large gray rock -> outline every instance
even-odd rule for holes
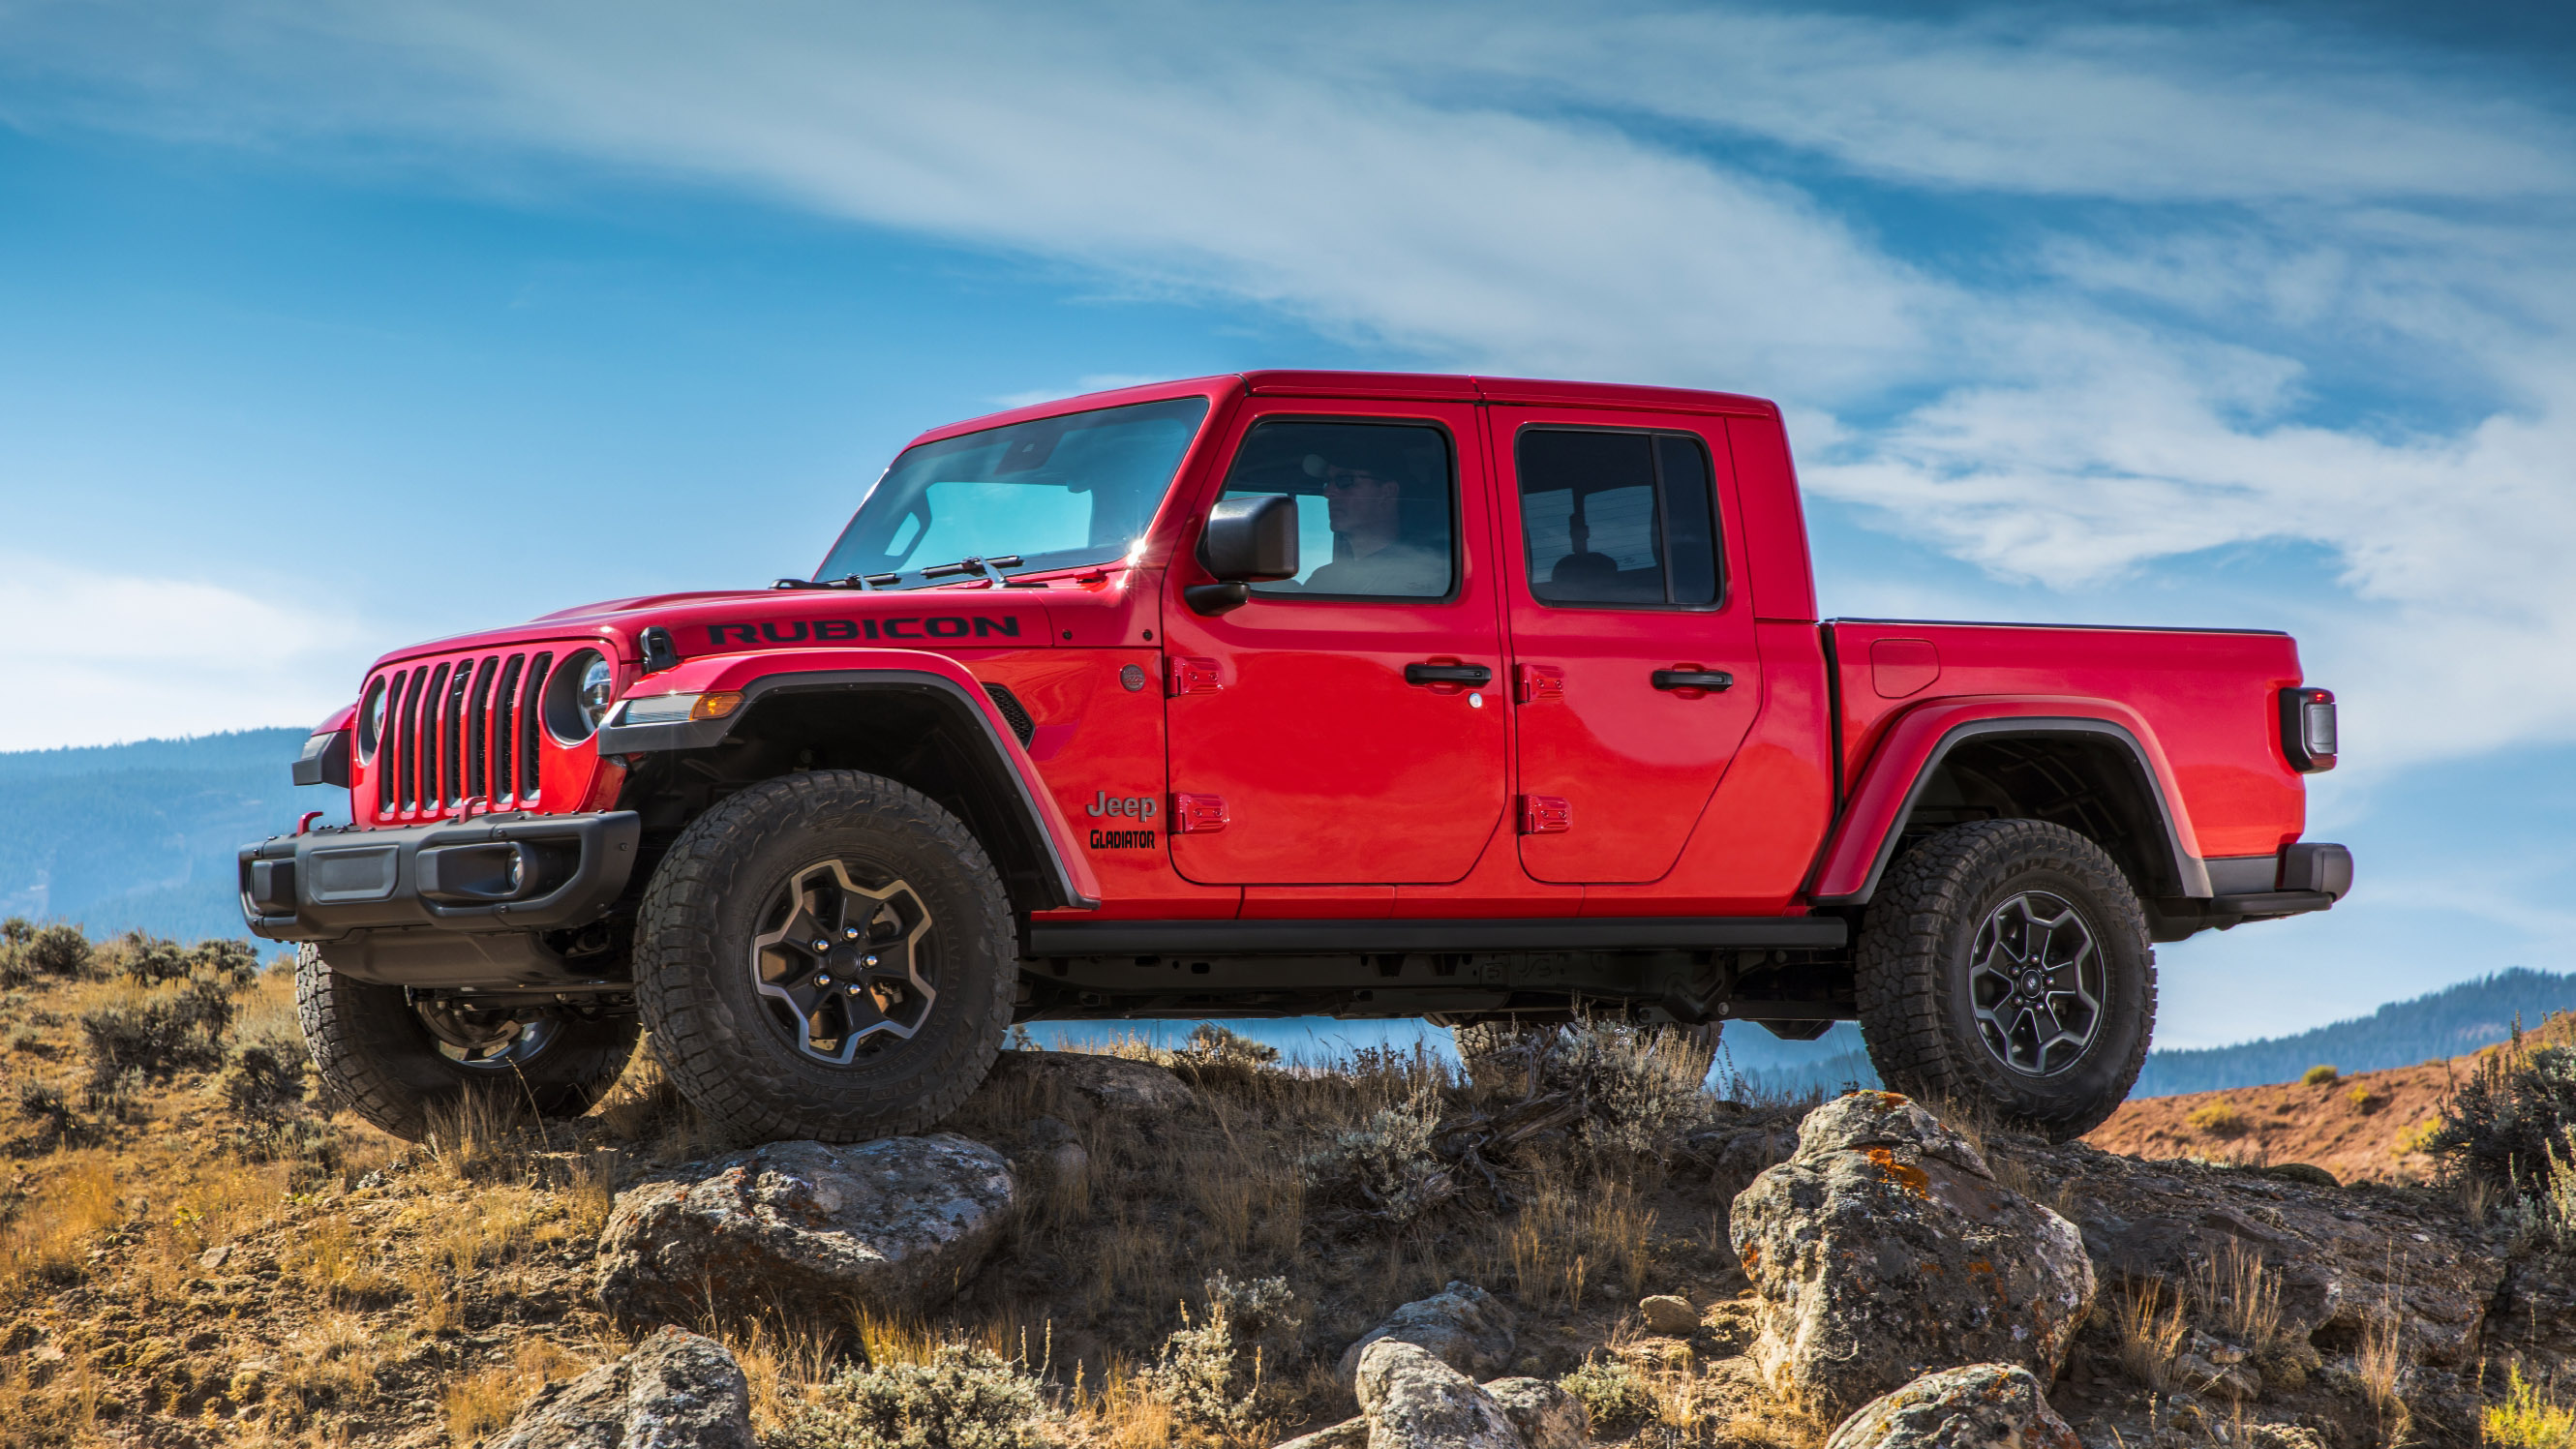
[[[1392,1338],[1370,1342],[1360,1359],[1356,1383],[1357,1397],[1369,1426],[1368,1449],[1525,1449],[1520,1432],[1494,1399],[1469,1378],[1416,1344]]]
[[[1169,1113],[1193,1109],[1200,1101],[1196,1092],[1169,1069],[1155,1063],[1097,1053],[1026,1050],[1001,1051],[975,1097],[1013,1103],[1012,1118],[1082,1106],[1134,1112]]]
[[[1831,1434],[1825,1449],[2083,1449],[2080,1440],[2048,1404],[2040,1381],[2020,1366],[1988,1363],[1930,1373],[1865,1405]]]
[[[1733,1245],[1759,1296],[1758,1329],[1749,1353],[1774,1392],[1822,1415],[1839,1415],[1932,1369],[1965,1363],[2020,1363],[2052,1379],[2093,1300],[2096,1282],[2079,1231],[2057,1214],[1998,1184],[1978,1151],[1903,1095],[1857,1091],[1818,1108],[1802,1122],[1798,1150],[1789,1160],[1764,1171],[1734,1202],[1730,1226]]]
[[[745,1376],[732,1355],[717,1342],[674,1326],[665,1326],[626,1357],[569,1381],[549,1385],[527,1404],[499,1442],[499,1449],[753,1449]]]
[[[1440,1294],[1404,1304],[1350,1346],[1336,1365],[1338,1377],[1345,1386],[1353,1386],[1365,1349],[1381,1340],[1394,1339],[1421,1347],[1452,1368],[1477,1380],[1501,1372],[1511,1363],[1515,1344],[1514,1314],[1480,1287],[1452,1280]]]
[[[840,1146],[804,1141],[773,1144],[663,1173],[621,1194],[599,1245],[597,1279],[600,1300],[613,1316],[630,1321],[779,1309],[828,1312],[858,1304],[903,1311],[977,1267],[1005,1226],[1017,1191],[1008,1161],[988,1146],[945,1133]]]
[[[1516,1430],[1527,1449],[1581,1449],[1589,1440],[1590,1422],[1584,1403],[1556,1384],[1539,1378],[1515,1377],[1486,1382],[1482,1388]]]

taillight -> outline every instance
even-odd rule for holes
[[[2281,691],[2281,736],[2285,756],[2296,771],[2314,773],[2334,768],[2337,755],[2337,719],[2334,695],[2328,689],[2295,687]]]

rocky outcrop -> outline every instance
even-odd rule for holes
[[[1391,1338],[1370,1342],[1360,1358],[1355,1389],[1369,1429],[1368,1449],[1523,1449],[1522,1435],[1500,1405],[1475,1382],[1418,1345]]]
[[[975,1098],[1017,1102],[1022,1106],[1006,1115],[1021,1117],[1069,1106],[1151,1113],[1167,1113],[1192,1109],[1200,1103],[1196,1092],[1170,1069],[1151,1062],[1094,1053],[1007,1049],[999,1054]],[[969,1111],[978,1104],[970,1099]]]
[[[1670,1336],[1687,1336],[1700,1328],[1701,1314],[1686,1298],[1676,1295],[1663,1294],[1646,1297],[1639,1302],[1639,1316],[1650,1332]]]
[[[596,1288],[610,1314],[628,1322],[777,1309],[829,1312],[855,1304],[903,1312],[977,1267],[1002,1230],[1017,1192],[1009,1163],[993,1149],[949,1133],[844,1146],[801,1141],[773,1144],[658,1175],[620,1195],[599,1246]]]
[[[1967,1363],[2020,1364],[2052,1378],[2092,1304],[2096,1282],[2078,1229],[2054,1212],[2001,1185],[1976,1149],[1903,1095],[1857,1091],[1818,1108],[1804,1120],[1792,1158],[1762,1172],[1735,1201],[1730,1222],[1732,1244],[1759,1296],[1758,1330],[1749,1352],[1774,1392],[1816,1413],[1838,1416],[1929,1371]]]
[[[1487,1382],[1482,1388],[1518,1432],[1527,1449],[1580,1449],[1589,1441],[1590,1419],[1584,1405],[1559,1385],[1538,1378],[1516,1377]]]
[[[1452,1280],[1438,1295],[1404,1304],[1350,1346],[1338,1362],[1337,1374],[1344,1385],[1354,1385],[1365,1350],[1379,1341],[1393,1340],[1416,1345],[1453,1369],[1475,1380],[1502,1372],[1511,1362],[1515,1344],[1514,1313],[1480,1287]]]
[[[2077,1436],[2049,1406],[2041,1382],[2022,1366],[1987,1363],[1929,1373],[1863,1406],[1831,1434],[1825,1449],[2083,1449]]]
[[[676,1327],[664,1327],[624,1358],[568,1381],[550,1385],[531,1400],[498,1441],[499,1449],[753,1449],[746,1380],[733,1356],[717,1342]]]

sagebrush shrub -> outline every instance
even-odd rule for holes
[[[2519,1030],[2507,1048],[2481,1058],[2468,1081],[2462,1084],[2424,1145],[2454,1178],[2470,1178],[2520,1197],[2542,1191],[2549,1183],[2551,1154],[2569,1155],[2569,1132],[2576,1127],[2576,1046],[2527,1046]]]
[[[190,980],[180,986],[106,1004],[85,1013],[78,1020],[88,1048],[91,1089],[95,1094],[112,1090],[128,1072],[139,1073],[148,1078],[166,1078],[177,1070],[215,1067],[222,1062],[222,1033],[232,1018],[233,1006],[223,987],[207,980]]]
[[[1183,1047],[1173,1053],[1172,1064],[1204,1082],[1212,1078],[1248,1079],[1262,1068],[1277,1063],[1281,1054],[1278,1048],[1238,1034],[1212,1022],[1199,1024]]]
[[[133,980],[147,984],[184,979],[192,975],[194,954],[173,940],[148,934],[138,928],[120,935],[111,942],[108,953],[117,972]]]
[[[1309,1182],[1324,1199],[1356,1197],[1370,1213],[1398,1224],[1413,1222],[1450,1197],[1456,1188],[1453,1176],[1432,1150],[1432,1141],[1441,1118],[1440,1094],[1427,1086],[1399,1103],[1380,1109],[1359,1126],[1336,1131],[1300,1164]]]
[[[271,1036],[264,1036],[236,1044],[227,1054],[216,1087],[231,1114],[246,1123],[262,1125],[277,1122],[303,1100],[306,1092],[304,1075],[307,1053],[301,1043]]]
[[[1283,1408],[1277,1384],[1278,1369],[1294,1355],[1298,1332],[1304,1323],[1286,1279],[1275,1277],[1237,1284],[1221,1272],[1205,1281],[1206,1311],[1195,1321],[1183,1306],[1184,1326],[1167,1337],[1159,1362],[1141,1376],[1148,1393],[1164,1405],[1183,1426],[1240,1437],[1251,1435]]]
[[[1712,1056],[1708,1048],[1678,1030],[1585,1018],[1566,1025],[1524,1027],[1503,1023],[1482,1023],[1456,1029],[1453,1037],[1472,1081],[1481,1090],[1519,1096],[1561,1093],[1580,1101],[1584,1111],[1572,1134],[1585,1155],[1607,1164],[1663,1154],[1690,1130],[1706,1123],[1713,1101],[1704,1088]]]
[[[1037,1449],[1042,1442],[1036,1425],[1043,1408],[1037,1381],[1014,1364],[983,1348],[952,1343],[938,1348],[929,1364],[894,1364],[845,1370],[825,1385],[816,1401],[798,1407],[764,1442],[766,1449]]]
[[[2307,1069],[2300,1079],[2303,1085],[2314,1086],[2331,1084],[2339,1080],[2339,1069],[2333,1065],[2319,1064]]]
[[[1588,1358],[1583,1365],[1559,1380],[1559,1386],[1585,1406],[1595,1436],[1615,1437],[1645,1425],[1658,1413],[1651,1387],[1627,1364],[1617,1360],[1601,1361]]]
[[[2186,1122],[2191,1128],[2209,1135],[2224,1138],[2240,1136],[2250,1129],[2251,1122],[2244,1112],[2229,1101],[2220,1100],[2207,1103],[2187,1114]]]
[[[237,988],[249,985],[258,977],[260,967],[256,949],[246,941],[234,939],[212,939],[199,944],[189,956],[190,974],[209,976]]]
[[[23,958],[34,971],[48,975],[69,977],[83,974],[91,964],[93,953],[90,942],[78,926],[54,925],[37,930],[18,946]]]
[[[26,944],[35,933],[35,928],[28,918],[13,916],[0,921],[0,944],[15,946]]]

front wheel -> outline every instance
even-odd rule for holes
[[[1862,922],[1856,961],[1860,1011],[1871,1062],[1889,1086],[1921,1098],[1990,1109],[2005,1123],[2062,1142],[2090,1130],[2111,1115],[2135,1082],[2149,1047],[2156,1001],[2154,960],[2142,909],[2125,875],[2096,843],[2064,827],[2032,820],[1995,820],[1956,826],[1918,843],[1891,865]]]
[[[478,1006],[469,998],[434,998],[333,973],[313,946],[297,951],[297,1000],[299,1017],[314,1064],[334,1096],[366,1120],[396,1136],[417,1142],[429,1136],[434,1116],[477,1088],[530,1107],[544,1117],[576,1117],[587,1111],[616,1081],[633,1053],[639,1029],[632,1014],[552,1006]]]
[[[1018,955],[1006,895],[985,852],[963,822],[917,791],[875,775],[834,769],[790,775],[744,788],[690,823],[657,868],[640,909],[635,957],[639,1012],[680,1092],[729,1134],[745,1141],[800,1139],[847,1142],[918,1131],[952,1112],[988,1073],[1011,1019]]]

